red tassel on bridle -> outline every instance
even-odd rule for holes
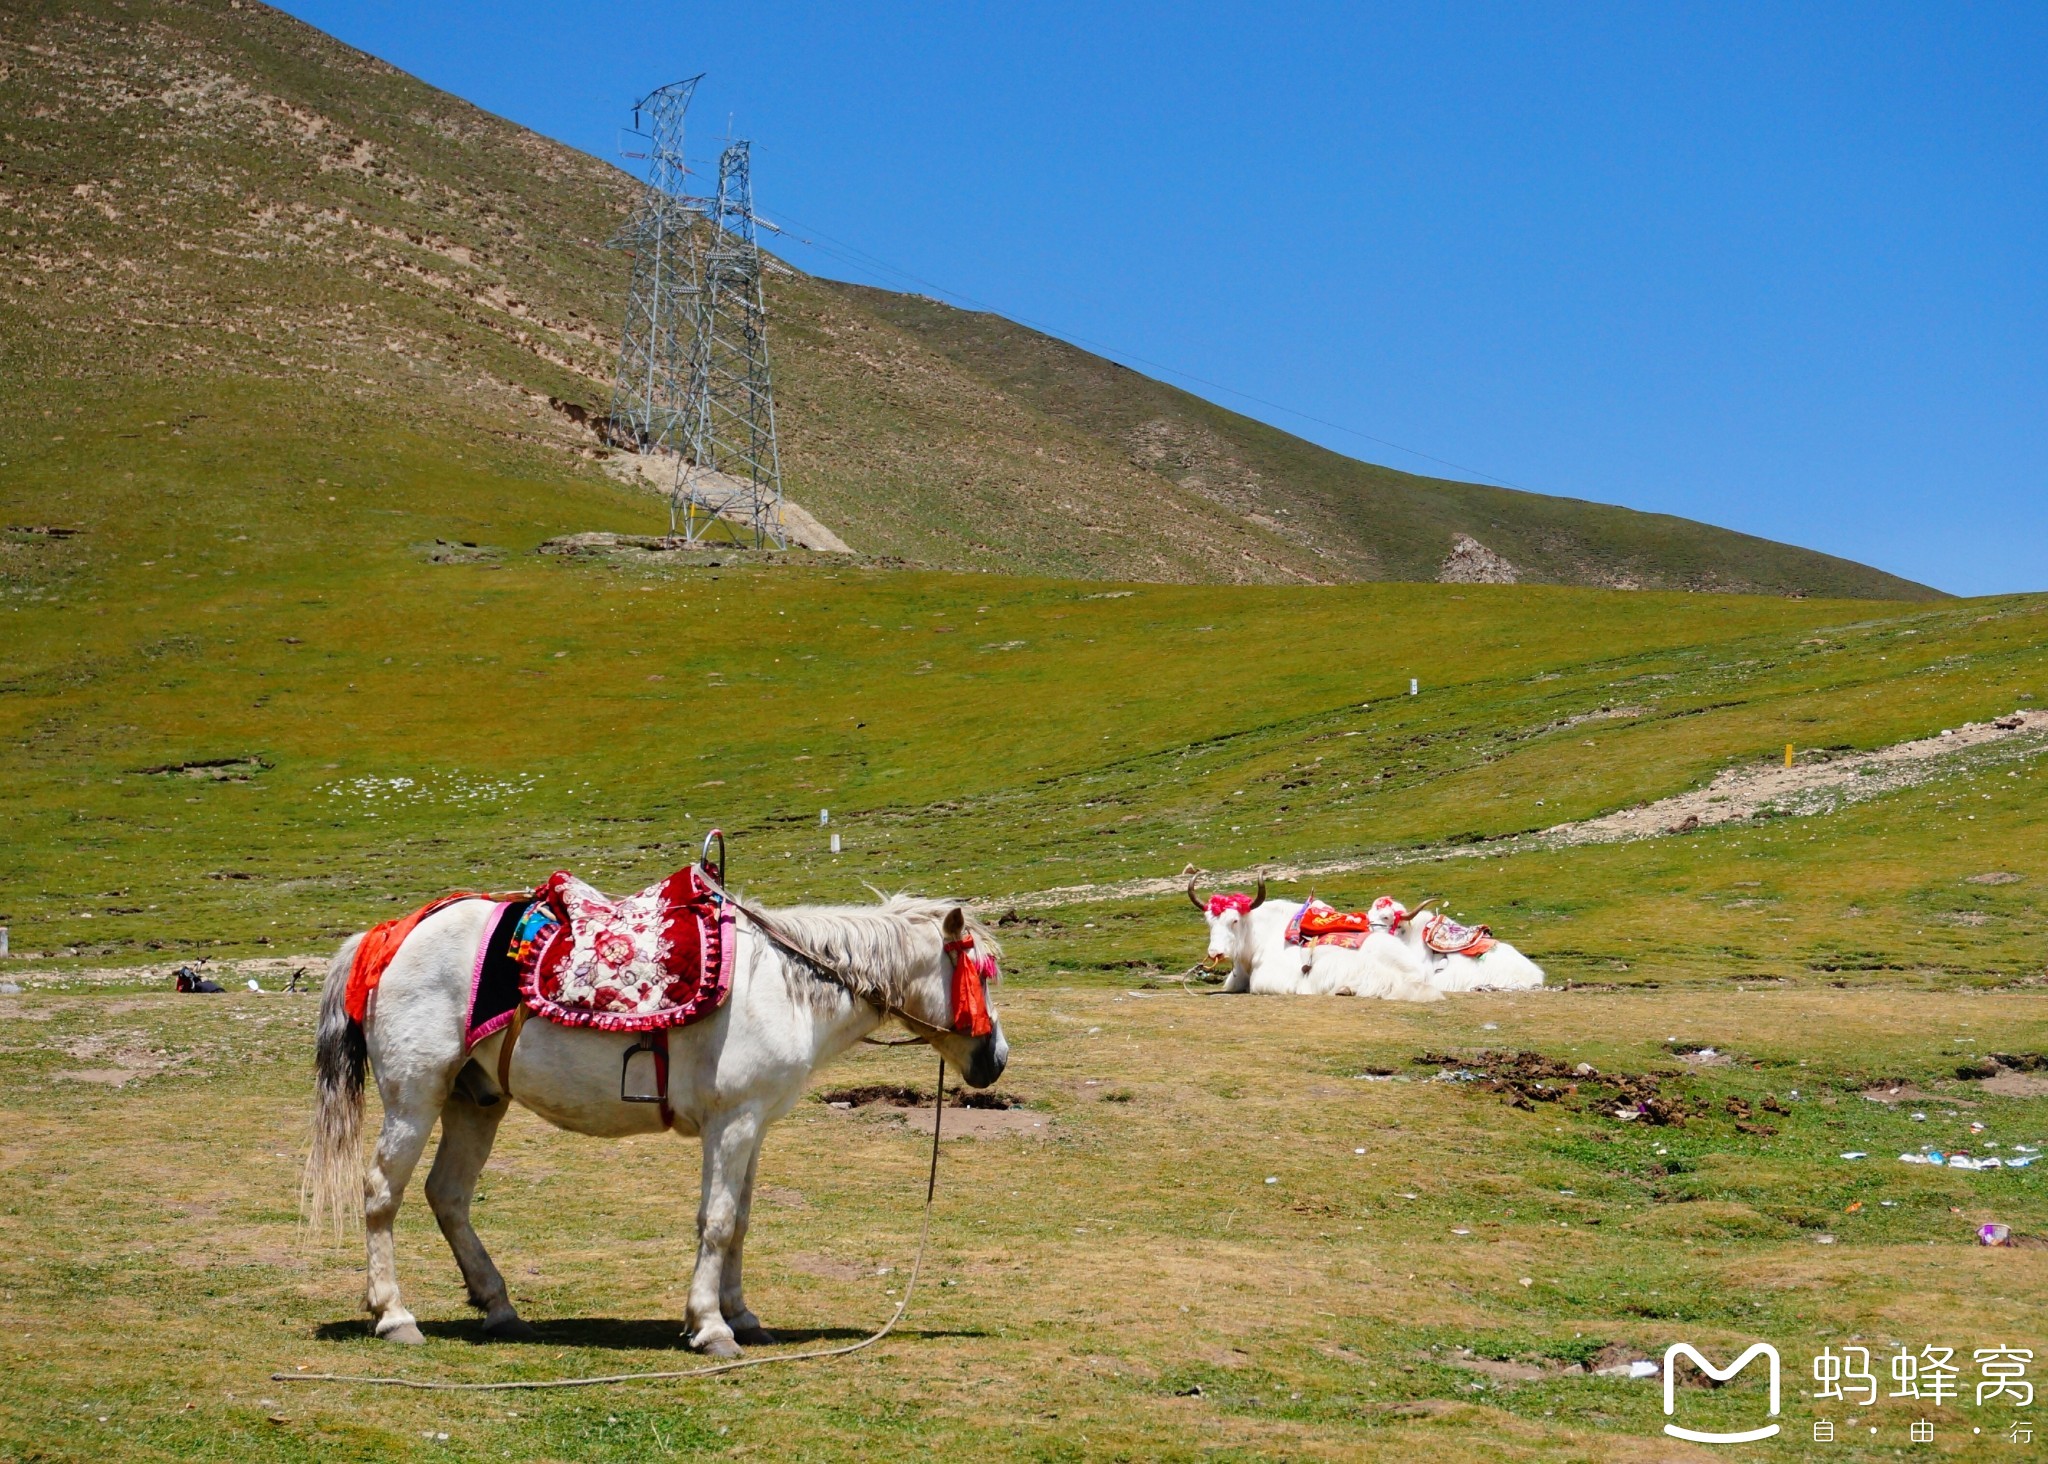
[[[976,955],[974,936],[967,934],[958,940],[945,942],[944,951],[954,956],[952,984],[952,1030],[976,1037],[985,1037],[993,1032],[993,1024],[986,1000],[986,983],[997,974],[994,959]]]

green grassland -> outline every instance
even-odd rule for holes
[[[1981,1053],[2044,1051],[2040,760],[1963,760],[1935,782],[1837,812],[1607,846],[1517,852],[1510,836],[1697,786],[1729,764],[1878,746],[2033,703],[2046,682],[2043,597],[1914,604],[1484,586],[1211,587],[965,575],[724,553],[686,567],[535,554],[565,531],[646,528],[646,501],[601,483],[569,492],[514,447],[456,462],[400,423],[295,433],[305,398],[251,386],[179,415],[168,398],[10,423],[0,523],[78,533],[6,533],[0,647],[1,890],[25,993],[0,999],[6,1385],[0,1385],[0,1452],[27,1459],[449,1457],[1663,1458],[1655,1387],[1562,1370],[1687,1337],[1718,1353],[1760,1335],[1786,1352],[1789,1428],[1830,1414],[1798,1391],[1812,1351],[1853,1338],[1973,1348],[2042,1337],[2040,1252],[1970,1247],[1981,1219],[2048,1237],[2036,1172],[1935,1173],[1892,1158],[1917,1143],[2048,1142],[2040,1099],[1983,1095],[1954,1074]],[[356,1250],[312,1241],[293,1213],[313,1004],[244,994],[201,1004],[160,993],[172,960],[311,953],[448,885],[522,886],[563,865],[622,890],[679,865],[714,822],[731,833],[735,876],[758,899],[864,898],[864,882],[1023,906],[1004,927],[1013,1091],[1045,1128],[949,1145],[927,1287],[901,1335],[857,1360],[602,1395],[449,1398],[304,1390],[265,1379],[280,1366],[473,1378],[671,1367],[693,1197],[691,1151],[593,1145],[514,1117],[478,1213],[546,1346],[480,1349],[440,1242],[416,1197],[401,1221],[406,1285],[434,1340],[396,1360],[361,1335]],[[1484,848],[1494,853],[1344,876],[1326,897],[1436,894],[1520,944],[1574,990],[1409,1008],[1342,1001],[1219,1000],[1165,981],[1200,955],[1201,928],[1182,900],[1028,896],[1180,869]],[[892,1118],[807,1104],[770,1145],[750,1273],[762,1314],[797,1341],[850,1338],[885,1315],[915,1242],[919,1141]],[[1522,1111],[1418,1058],[1506,1048],[1663,1078],[1694,1110],[1684,1127],[1640,1128],[1570,1102]],[[2001,1410],[1931,1409],[1953,1454],[1989,1449]],[[930,1081],[914,1054],[866,1054],[831,1080]],[[1687,1397],[1693,1421],[1745,1417],[1757,1395],[1744,1387]],[[1897,1402],[1845,1459],[1899,1447],[1911,1405]],[[1917,1085],[1926,1122],[1858,1095],[1897,1078]],[[1669,1038],[1733,1054],[1724,1068],[1688,1068]],[[1727,1103],[1785,1108],[1751,1133]],[[148,770],[227,759],[223,777]]]
[[[170,419],[162,402],[135,402],[131,418],[6,446],[5,523],[78,528],[75,537],[9,533],[0,685],[12,818],[6,906],[18,948],[137,960],[157,946],[239,952],[334,932],[450,881],[518,885],[568,861],[622,885],[670,866],[715,822],[734,836],[740,877],[762,898],[857,895],[863,881],[1001,897],[1080,882],[1491,839],[1668,795],[1794,741],[1809,754],[1876,746],[2011,709],[2043,684],[2045,603],[2037,597],[1911,606],[1523,587],[1178,588],[890,571],[856,562],[637,567],[535,555],[536,545],[569,529],[641,527],[646,504],[618,486],[569,494],[510,459],[450,464],[399,428],[327,448],[271,430],[290,407],[251,387],[215,412]],[[1818,835],[1800,825],[1557,856],[1573,897],[1535,901],[1563,960],[1608,961],[1614,939],[1739,942],[1707,905],[1635,928],[1644,883],[1733,847],[1766,868]],[[1866,805],[1830,825],[1867,831],[1867,860],[1896,884],[1942,850],[1981,860],[2038,807],[2039,778],[2026,766],[1979,778],[1970,812],[1923,813],[1901,828],[1895,804]],[[1947,969],[2012,973],[2029,965],[2033,883],[1972,892],[2020,917],[1922,931],[1939,884],[1868,904],[1856,940]],[[1826,885],[1777,891],[1800,904],[1782,955],[1797,964],[1836,950],[1857,888],[1831,860]],[[1508,864],[1432,868],[1444,888],[1490,888]],[[259,760],[227,780],[143,771],[215,759]],[[432,563],[437,540],[499,551],[475,563]],[[834,860],[815,822],[830,806],[846,852]],[[1904,800],[1933,811],[1962,792],[1947,783]]]

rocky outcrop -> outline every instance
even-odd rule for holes
[[[1454,536],[1452,547],[1440,565],[1437,580],[1443,583],[1486,584],[1514,584],[1520,577],[1515,566],[1468,534],[1459,533]]]

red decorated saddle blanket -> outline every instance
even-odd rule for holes
[[[557,872],[541,885],[514,941],[522,997],[536,1013],[560,1024],[612,1031],[642,1031],[683,1025],[716,1011],[730,994],[735,948],[732,910],[695,867],[683,869],[637,894],[613,900],[566,872]]]
[[[1386,922],[1374,920],[1372,912],[1340,912],[1319,899],[1311,899],[1298,911],[1287,927],[1285,938],[1290,945],[1325,944],[1354,949],[1360,948],[1373,931],[1388,929]]]
[[[613,901],[566,872],[555,873],[529,897],[500,904],[488,923],[476,957],[467,1040],[472,1047],[505,1026],[521,1003],[557,1024],[618,1032],[641,1032],[688,1024],[715,1011],[730,995],[735,949],[731,908],[692,867],[634,895]]]

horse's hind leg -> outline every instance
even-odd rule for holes
[[[401,1303],[397,1278],[393,1227],[402,1194],[430,1136],[436,1114],[445,1099],[445,1088],[430,1093],[418,1082],[402,1086],[379,1082],[385,1112],[380,1134],[365,1175],[365,1226],[369,1268],[365,1300],[378,1336],[395,1342],[418,1343],[425,1341],[413,1315]]]
[[[463,1274],[471,1304],[485,1312],[485,1333],[506,1340],[530,1340],[535,1334],[514,1310],[504,1281],[473,1228],[469,1211],[477,1182],[491,1152],[497,1130],[508,1105],[502,1100],[489,1107],[480,1106],[458,1087],[441,1111],[441,1138],[425,1186],[427,1200]]]

